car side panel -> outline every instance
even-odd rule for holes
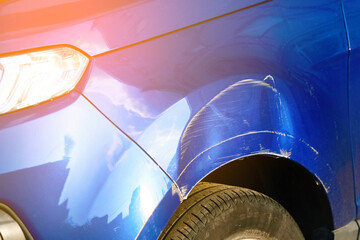
[[[224,0],[220,1],[214,0],[174,0],[170,3],[166,0],[124,0],[120,1],[114,0],[107,1],[89,0],[45,1],[17,0],[0,1],[0,43],[0,54],[44,46],[60,44],[69,44],[81,49],[91,55],[95,55],[120,48],[186,27],[194,24],[257,4],[267,0]]]
[[[134,239],[161,200],[168,193],[178,198],[177,192],[172,190],[172,182],[162,170],[135,144],[130,140],[100,113],[85,99],[74,91],[69,95],[47,103],[25,110],[1,116],[0,121],[0,202],[5,203],[17,213],[35,239]]]
[[[236,159],[255,154],[268,154],[290,158],[304,166],[319,179],[328,195],[333,213],[335,228],[341,227],[355,218],[354,193],[350,143],[349,139],[347,93],[347,39],[340,0],[332,0],[322,4],[314,1],[274,0],[154,39],[94,58],[94,67],[83,94],[109,118],[139,144],[176,180],[185,196],[199,180],[218,167]]]
[[[358,208],[357,214],[357,218],[360,218],[360,213],[359,209],[360,205],[360,115],[359,108],[360,98],[359,94],[360,90],[360,71],[359,67],[360,61],[360,29],[359,25],[360,19],[360,2],[351,0],[343,0],[344,10],[346,20],[346,24],[348,32],[348,39],[350,47],[349,60],[349,103],[352,144],[353,151],[354,165],[355,182],[356,198],[356,204]]]
[[[146,223],[137,237],[137,240],[150,240],[157,239],[168,223],[173,214],[180,204],[181,200],[177,195],[172,193],[169,190]]]

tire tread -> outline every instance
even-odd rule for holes
[[[270,209],[275,208],[283,214],[288,216],[294,223],[297,226],[295,222],[283,207],[272,199],[260,193],[251,190],[238,187],[212,183],[208,183],[204,182],[199,184],[190,194],[188,199],[183,202],[176,211],[160,236],[159,239],[196,239],[197,234],[206,228],[208,223],[230,209],[240,204],[248,203],[249,204],[260,202],[269,207]],[[186,231],[179,231],[182,229],[186,229]],[[261,219],[256,221],[266,221]]]

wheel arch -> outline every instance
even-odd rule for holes
[[[268,75],[266,76],[254,76],[234,83],[219,93],[192,116],[183,132],[179,146],[179,157],[169,169],[177,171],[174,178],[179,187],[185,199],[188,195],[190,190],[200,181],[220,167],[239,159],[252,159],[258,156],[271,156],[279,162],[296,167],[292,167],[296,173],[306,176],[313,184],[317,182],[321,185],[323,198],[330,213],[326,219],[327,225],[329,229],[339,228],[344,226],[355,218],[354,193],[351,157],[345,134],[347,130],[331,119],[331,115],[323,113],[319,101],[328,101],[321,94],[318,98],[308,93],[305,88],[297,83],[274,76]]]
[[[209,182],[218,183],[248,188],[264,194],[272,198],[284,206],[293,217],[306,237],[317,239],[318,236],[328,235],[334,228],[333,218],[330,204],[326,193],[326,189],[318,178],[307,169],[293,160],[287,158],[271,155],[260,154],[250,156],[229,162],[217,168],[204,177],[200,182]]]

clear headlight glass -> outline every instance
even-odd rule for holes
[[[88,57],[76,50],[69,47],[59,47],[52,49],[35,51],[17,55],[13,55],[0,58],[0,114],[14,111],[44,102],[68,93],[74,88],[81,78],[89,62]]]

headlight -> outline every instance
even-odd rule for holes
[[[3,57],[0,58],[0,114],[10,112],[31,106],[57,97],[72,91],[82,76],[88,64],[89,60],[85,55],[80,52],[68,47],[60,47],[52,49],[36,51],[22,54]]]

